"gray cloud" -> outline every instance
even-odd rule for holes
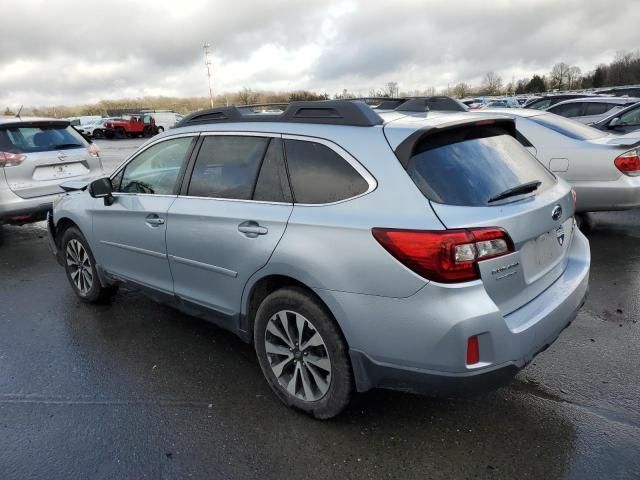
[[[521,0],[517,2],[437,1],[368,1],[338,2],[281,0],[277,1],[187,1],[163,0],[131,2],[123,0],[73,2],[24,0],[3,6],[3,32],[0,47],[0,106],[24,103],[28,105],[87,102],[105,98],[159,94],[189,96],[207,94],[200,46],[204,40],[213,43],[215,89],[231,91],[246,86],[257,88],[305,88],[334,91],[344,88],[364,92],[389,80],[398,81],[402,90],[439,86],[460,81],[477,82],[487,70],[497,70],[508,80],[513,75],[547,72],[557,60],[578,64],[585,70],[613,56],[616,50],[638,48],[637,20],[640,16],[640,4],[634,0],[618,0],[614,8],[607,2]]]

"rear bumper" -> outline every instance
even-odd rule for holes
[[[579,212],[621,210],[633,208],[640,206],[640,177],[630,177],[622,174],[619,179],[612,181],[571,182],[577,194],[577,201],[576,210]]]
[[[582,233],[577,231],[573,240],[566,269],[558,279],[535,299],[505,317],[487,294],[481,282],[473,282],[457,288],[446,288],[430,283],[412,297],[395,299],[338,292],[317,291],[335,315],[349,344],[357,389],[363,391],[376,387],[389,388],[435,395],[468,394],[495,388],[508,382],[518,370],[527,365],[537,354],[546,349],[573,320],[585,300],[588,288],[590,254],[588,242]],[[466,365],[466,351],[467,339],[476,334],[480,339],[480,362],[470,366]]]
[[[58,197],[58,194],[28,199],[21,198],[9,190],[2,190],[0,193],[0,223],[15,224],[24,224],[44,220],[48,211],[52,210],[52,203],[54,199]]]

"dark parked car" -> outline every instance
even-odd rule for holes
[[[545,95],[538,98],[525,104],[522,108],[529,108],[533,109],[544,110],[560,102],[567,100],[588,97],[593,95],[582,93],[569,93],[565,94],[561,94]]]

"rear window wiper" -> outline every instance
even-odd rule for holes
[[[527,182],[512,188],[510,188],[498,194],[491,197],[486,203],[490,203],[511,197],[532,192],[538,189],[542,182],[538,180]]]

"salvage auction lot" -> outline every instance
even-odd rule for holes
[[[592,214],[589,236],[593,258],[589,299],[573,324],[507,388],[468,400],[437,400],[394,392],[376,391],[358,395],[348,409],[333,421],[319,422],[282,406],[265,382],[251,347],[225,331],[148,300],[135,291],[121,290],[110,306],[83,305],[72,292],[62,270],[48,251],[44,223],[21,227],[3,227],[0,236],[0,455],[0,478],[251,478],[588,478],[638,478],[640,474],[640,381],[640,211]],[[142,140],[99,141],[108,172],[141,144]]]

